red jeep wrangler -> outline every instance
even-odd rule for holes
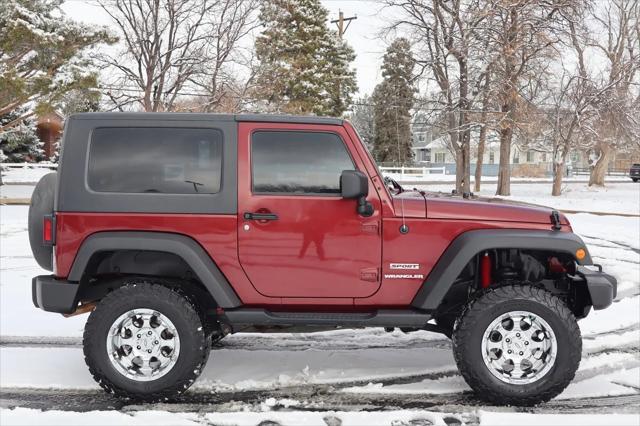
[[[499,404],[531,405],[557,396],[572,380],[581,359],[581,336],[576,320],[610,305],[616,294],[616,280],[593,264],[585,243],[572,231],[567,219],[556,211],[489,200],[404,189],[394,181],[383,178],[353,127],[347,121],[331,118],[248,115],[99,113],[74,115],[67,120],[59,171],[43,177],[35,189],[29,214],[30,240],[35,259],[52,274],[33,278],[33,303],[42,310],[72,315],[91,311],[84,332],[84,354],[91,373],[102,388],[119,396],[160,401],[183,393],[196,379],[206,363],[212,341],[234,332],[373,327],[437,331],[450,337],[460,373],[480,397]]]

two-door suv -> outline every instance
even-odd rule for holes
[[[90,312],[84,334],[84,353],[90,372],[103,388],[120,396],[146,400],[164,400],[181,394],[196,380],[207,361],[212,342],[229,333],[248,331],[279,331],[377,327],[435,331],[451,337],[455,359],[463,377],[480,397],[499,404],[531,405],[557,396],[572,380],[581,359],[581,336],[576,320],[610,305],[616,294],[616,280],[594,264],[584,243],[572,230],[566,218],[555,210],[458,195],[406,190],[390,178],[385,180],[351,124],[341,119],[290,116],[153,113],[98,113],[73,115],[66,123],[58,172],[44,176],[35,189],[29,213],[29,235],[34,256],[42,267],[54,273],[33,278],[33,303],[43,310],[71,315]]]

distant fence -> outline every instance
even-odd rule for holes
[[[57,169],[58,165],[59,164],[42,162],[40,163],[28,163],[0,163],[0,167],[6,170],[6,169],[27,168],[25,169],[47,168],[53,170]]]
[[[629,176],[629,169],[609,168],[606,173],[606,175],[611,176]],[[590,175],[590,168],[574,168],[570,170],[573,175]]]
[[[425,179],[432,175],[446,175],[446,167],[401,167],[380,167],[381,172],[386,175],[393,175],[394,177],[398,177],[402,180],[411,179]]]

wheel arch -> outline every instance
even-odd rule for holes
[[[437,310],[449,290],[468,263],[476,256],[486,250],[501,249],[516,249],[550,251],[569,255],[580,265],[591,265],[592,261],[586,246],[580,237],[573,233],[553,231],[535,230],[485,229],[468,231],[455,238],[440,257],[416,294],[411,304],[415,308],[431,311]],[[577,259],[575,254],[578,249],[584,249],[586,254],[583,259]]]
[[[118,231],[114,232],[99,232],[91,235],[84,240],[74,260],[67,281],[76,282],[83,286],[91,277],[87,274],[96,268],[104,255],[110,252],[117,252],[129,251],[145,253],[157,253],[158,266],[169,261],[176,265],[183,262],[214,299],[217,305],[223,308],[232,308],[240,306],[241,302],[231,285],[210,256],[206,252],[195,240],[185,235],[162,232],[139,232]]]

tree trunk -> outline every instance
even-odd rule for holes
[[[600,156],[593,167],[590,172],[589,186],[605,186],[605,176],[608,169],[609,162],[612,149],[608,144],[602,143],[599,148],[600,148]]]
[[[457,146],[455,150],[456,156],[456,183],[455,190],[457,194],[461,194],[463,191],[463,183],[464,165],[463,150]]]
[[[563,179],[565,168],[565,163],[563,158],[560,162],[554,161],[553,166],[553,177],[552,196],[559,196],[561,195]]]
[[[482,112],[480,118],[481,129],[480,127],[479,141],[477,151],[477,158],[475,174],[474,192],[480,192],[481,186],[482,173],[486,142],[487,132],[487,127],[488,115],[487,111],[489,107],[489,93],[490,77],[491,73],[487,69],[484,79],[484,86],[483,88],[484,92],[482,100]]]
[[[462,172],[463,176],[462,189],[462,193],[471,193],[470,184],[470,130],[467,128],[463,133],[462,158],[463,156],[463,168]]]
[[[512,127],[509,125],[500,131],[500,153],[499,170],[496,195],[510,196],[510,159],[512,135]]]
[[[475,173],[475,177],[474,192],[480,192],[481,188],[481,179],[482,175],[483,161],[485,150],[487,129],[486,122],[486,112],[483,112],[481,121],[483,123],[480,130],[478,147],[477,150],[477,159]]]

